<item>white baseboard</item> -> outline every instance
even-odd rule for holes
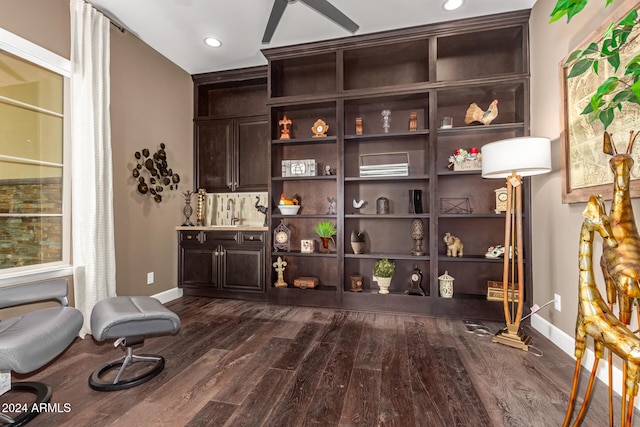
[[[166,303],[182,297],[183,293],[182,289],[176,287],[151,296],[159,300],[162,304],[166,304]]]
[[[535,314],[531,318],[531,326],[561,349],[575,360],[575,339],[558,328],[539,315]],[[622,393],[622,371],[614,365],[612,370],[613,390],[619,397]],[[604,387],[608,387],[609,380],[608,375],[608,364],[605,359],[599,363],[597,373],[597,378],[604,383]],[[595,359],[595,355],[592,349],[588,346],[582,359],[582,366],[590,372]],[[640,401],[636,398],[634,406],[640,409]],[[588,344],[592,343],[592,339],[588,339]],[[571,391],[567,390],[568,394]]]

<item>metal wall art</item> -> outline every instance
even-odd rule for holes
[[[137,184],[138,191],[142,194],[149,194],[153,197],[155,202],[160,203],[162,200],[162,192],[166,190],[172,190],[177,189],[180,178],[178,174],[173,172],[168,166],[165,148],[165,144],[161,143],[156,153],[152,155],[147,147],[134,153],[136,164],[132,171],[132,176],[137,180]]]

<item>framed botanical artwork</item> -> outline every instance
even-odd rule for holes
[[[562,150],[562,176],[563,180],[562,197],[563,203],[586,202],[591,194],[601,194],[607,199],[612,199],[613,183],[613,174],[609,166],[610,156],[603,152],[603,142],[604,126],[598,121],[590,123],[586,115],[580,114],[588,104],[591,96],[602,82],[614,74],[621,76],[624,72],[624,65],[620,66],[616,74],[609,65],[601,61],[598,76],[591,70],[577,77],[566,79],[573,63],[566,64],[566,58],[560,63],[562,98],[562,120],[563,128],[561,136]],[[618,114],[607,130],[611,135],[618,152],[625,152],[631,131],[640,131],[640,105],[625,103],[622,112]],[[603,22],[595,31],[573,50],[583,49],[593,42],[600,44],[603,34],[611,22],[619,22],[631,9],[640,7],[640,0],[627,0],[607,18]],[[631,197],[640,197],[640,146],[636,146],[632,153],[635,163],[631,173]],[[621,64],[625,64],[632,58],[640,53],[640,35],[635,32],[629,38],[629,43],[621,53]]]

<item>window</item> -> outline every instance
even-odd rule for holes
[[[66,95],[70,72],[69,62],[2,29],[0,33],[0,279],[69,265],[70,185],[65,165],[66,115],[67,109]]]

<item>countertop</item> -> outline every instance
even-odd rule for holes
[[[215,231],[268,231],[269,227],[250,225],[214,225],[212,226],[177,226],[175,229],[179,231],[184,230],[192,230]]]

